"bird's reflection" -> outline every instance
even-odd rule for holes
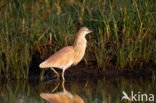
[[[74,95],[65,89],[64,82],[62,84],[63,91],[55,93],[42,93],[39,95],[46,100],[51,103],[84,103],[84,101],[80,96],[76,95]],[[59,83],[58,84],[54,90],[51,92],[55,92],[53,91],[56,90],[58,87]]]

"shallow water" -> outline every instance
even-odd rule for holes
[[[50,93],[51,97],[52,97],[51,101],[57,99],[54,97],[58,96],[59,100],[67,101],[68,97],[69,96],[65,95],[66,97],[60,97],[59,98],[58,93],[63,94],[65,94],[63,90],[66,90],[70,96],[69,97],[72,96],[77,99],[79,99],[79,103],[128,103],[132,103],[134,102],[129,102],[126,100],[121,101],[121,99],[123,95],[123,90],[130,97],[131,92],[133,91],[133,93],[137,94],[136,99],[139,99],[139,95],[141,101],[141,94],[145,94],[146,93],[149,100],[149,94],[153,94],[154,95],[156,94],[156,90],[155,85],[156,85],[155,76],[151,76],[153,77],[145,77],[147,78],[139,77],[127,78],[123,77],[95,78],[86,78],[88,79],[81,78],[79,79],[75,78],[71,79],[67,78],[63,86],[61,82],[52,81],[52,80],[40,82],[34,81],[29,81],[29,82],[25,80],[21,81],[17,81],[13,80],[7,82],[1,81],[0,84],[0,103],[47,103],[47,101],[40,96],[41,93]],[[153,103],[155,102],[151,102],[147,101],[149,102],[139,102],[142,103]],[[143,99],[144,101],[146,100],[145,96]]]

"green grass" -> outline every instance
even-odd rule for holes
[[[67,45],[71,45],[74,40],[75,34],[78,28],[82,26],[86,26],[95,32],[87,38],[89,43],[88,42],[87,52],[84,59],[88,62],[92,60],[97,62],[97,67],[104,70],[108,69],[109,65],[113,65],[117,69],[124,69],[128,67],[132,69],[137,66],[137,70],[143,68],[142,65],[152,63],[156,63],[156,39],[155,41],[156,33],[156,17],[155,0],[125,0],[82,0],[64,0],[66,1],[54,0],[53,1],[47,0],[39,1],[33,0],[29,1],[21,0],[11,0],[13,1],[2,0],[0,3],[0,75],[5,75],[8,79],[17,78],[28,78],[28,73],[29,67],[32,57],[32,55],[38,52],[42,55],[41,59],[45,58],[52,53],[63,47]],[[90,54],[95,54],[91,56]]]

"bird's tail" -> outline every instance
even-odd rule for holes
[[[39,66],[41,68],[48,68],[46,64],[48,64],[46,62],[42,62]]]

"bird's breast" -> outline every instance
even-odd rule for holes
[[[85,53],[86,45],[86,43],[82,44],[84,45],[79,45],[79,47],[75,48],[75,54],[73,64],[75,65],[79,63],[82,59]]]

